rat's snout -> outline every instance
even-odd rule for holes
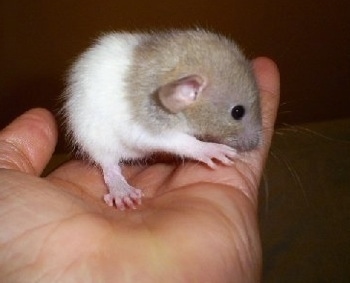
[[[238,136],[236,149],[239,151],[247,151],[252,150],[259,146],[259,145],[261,141],[261,131],[244,131]]]
[[[241,152],[248,151],[255,149],[260,143],[260,138],[256,136],[256,137],[248,139],[241,139],[237,141],[237,145],[235,147],[237,150]]]
[[[252,150],[256,148],[261,144],[262,138],[262,125],[261,116],[259,111],[250,111],[253,115],[248,116],[246,120],[242,123],[241,128],[237,131],[235,148],[239,151],[243,152]]]
[[[234,138],[230,138],[224,143],[231,146],[240,152],[243,152],[252,150],[258,147],[261,141],[261,135],[260,131],[258,132],[248,132],[244,131]]]

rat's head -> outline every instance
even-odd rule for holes
[[[261,117],[259,95],[257,87],[250,63],[240,57],[240,60],[235,60],[234,66],[225,63],[223,68],[215,68],[215,72],[203,72],[200,74],[192,74],[182,77],[163,86],[158,92],[160,100],[164,107],[174,114],[184,115],[189,125],[193,135],[203,140],[221,143],[231,146],[240,151],[245,151],[250,150],[258,146],[261,140]]]

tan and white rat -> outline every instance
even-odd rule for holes
[[[193,30],[177,30],[149,33],[110,33],[99,38],[94,45],[81,55],[73,65],[69,75],[65,98],[64,112],[69,133],[74,144],[102,169],[105,182],[110,192],[103,197],[108,206],[115,205],[118,209],[133,208],[141,202],[142,190],[130,186],[122,175],[120,166],[123,161],[144,158],[154,152],[165,152],[199,161],[215,169],[215,160],[226,165],[231,165],[238,152],[253,149],[261,142],[261,114],[257,87],[250,63],[244,56],[235,43],[224,36],[200,29]]]

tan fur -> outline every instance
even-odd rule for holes
[[[260,132],[260,108],[258,95],[254,78],[251,69],[250,64],[245,58],[235,43],[223,36],[202,30],[190,30],[186,31],[174,30],[169,32],[142,34],[140,43],[135,51],[132,66],[128,78],[128,85],[130,92],[130,99],[135,119],[152,132],[159,133],[164,130],[171,128],[181,129],[198,137],[204,137],[223,142],[232,146],[238,138],[237,133],[243,127],[253,127]],[[176,114],[170,113],[162,105],[157,96],[157,90],[165,84],[189,75],[197,75],[203,77],[207,82],[207,86],[198,96],[197,101],[181,112]],[[249,123],[236,122],[231,116],[230,112],[233,106],[242,103],[248,108]],[[255,129],[249,129],[251,133]]]

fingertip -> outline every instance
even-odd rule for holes
[[[25,119],[32,120],[38,127],[42,127],[40,129],[46,136],[50,141],[50,143],[54,143],[56,146],[56,142],[58,137],[58,132],[56,120],[53,114],[48,110],[44,108],[34,108],[29,110],[22,115],[20,116]]]
[[[260,93],[261,110],[262,114],[263,132],[264,147],[262,148],[263,152],[262,156],[266,157],[270,146],[272,137],[274,130],[274,126],[276,119],[277,115],[280,96],[280,76],[277,64],[272,60],[266,57],[259,57],[253,60],[253,68]]]
[[[253,60],[253,68],[255,73],[258,86],[260,91],[260,95],[262,110],[263,119],[267,127],[272,127],[276,119],[280,96],[280,76],[278,68],[276,63],[272,60],[266,57],[259,57]]]
[[[275,69],[278,69],[277,65],[271,58],[264,56],[260,56],[253,59],[253,64],[256,65],[267,66],[271,67]]]
[[[56,145],[58,133],[55,118],[48,110],[41,108],[34,108],[26,112],[18,117],[0,132],[0,168],[14,169],[24,172],[38,175],[42,172],[52,155]]]
[[[260,89],[263,91],[265,91],[277,96],[279,96],[280,84],[280,76],[278,67],[276,63],[271,59],[267,57],[257,57],[257,58],[253,60],[253,68],[256,74],[258,74],[256,78]]]
[[[55,118],[53,114],[48,110],[44,108],[34,108],[25,112],[17,118],[8,126],[9,128],[22,127],[30,128],[36,132],[32,134],[38,134],[42,135],[41,137],[45,139],[50,144],[56,145],[58,134],[57,126]]]

